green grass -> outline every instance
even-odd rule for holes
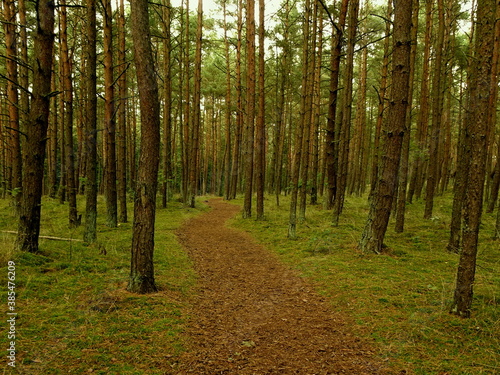
[[[367,198],[348,197],[338,228],[331,225],[332,214],[319,207],[308,207],[306,222],[298,225],[298,240],[287,240],[289,201],[284,197],[279,208],[272,199],[266,200],[266,221],[236,219],[232,224],[249,232],[280,256],[282,260],[298,270],[306,277],[313,280],[319,292],[330,298],[333,308],[344,313],[351,320],[356,333],[373,342],[382,358],[395,369],[417,374],[499,374],[500,368],[500,243],[492,239],[495,215],[484,215],[479,249],[472,319],[463,319],[447,313],[452,302],[458,255],[446,253],[451,206],[451,196],[436,198],[434,218],[423,221],[423,202],[416,202],[409,207],[405,232],[397,235],[391,222],[385,241],[389,248],[388,255],[363,254],[356,248],[368,213]]]
[[[198,209],[188,209],[176,202],[171,202],[168,209],[157,209],[155,260],[156,280],[161,292],[144,296],[129,293],[125,291],[129,273],[130,251],[132,228],[131,221],[112,229],[104,225],[104,202],[99,200],[98,245],[86,246],[83,242],[40,240],[40,255],[13,251],[15,235],[0,233],[2,271],[0,275],[0,291],[5,297],[7,284],[7,261],[14,260],[16,264],[16,304],[17,318],[16,331],[17,367],[10,373],[31,374],[57,374],[80,373],[113,374],[163,374],[175,365],[175,356],[184,350],[182,332],[187,316],[188,300],[196,279],[191,262],[176,240],[174,232],[185,220],[205,210],[201,203]],[[83,238],[83,227],[70,230],[67,224],[67,206],[60,205],[57,201],[47,198],[43,201],[41,234],[76,239]],[[7,200],[1,200],[0,205],[0,230],[15,230],[17,222],[15,213]],[[7,335],[3,333],[0,337],[0,347],[7,349]],[[2,371],[7,367],[3,356]],[[80,201],[80,211],[85,205]]]

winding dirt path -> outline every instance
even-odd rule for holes
[[[188,221],[176,234],[194,261],[199,277],[199,285],[187,333],[189,338],[188,351],[181,356],[178,374],[238,374],[302,374],[388,374],[367,345],[352,335],[343,319],[333,312],[328,302],[314,291],[312,286],[280,262],[277,257],[256,242],[249,234],[225,226],[225,222],[239,213],[238,207],[213,198],[209,203],[212,209],[207,213]]]

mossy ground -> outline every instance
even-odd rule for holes
[[[369,209],[366,198],[348,197],[338,228],[331,225],[331,213],[318,206],[308,207],[306,222],[298,226],[298,240],[291,241],[286,238],[289,202],[285,196],[278,208],[270,196],[266,201],[266,221],[236,219],[231,223],[248,231],[277,254],[282,260],[314,282],[319,292],[331,300],[333,308],[344,312],[358,335],[372,339],[381,356],[394,368],[417,374],[500,374],[500,243],[493,240],[494,215],[485,214],[481,234],[472,319],[462,319],[448,313],[453,294],[458,256],[446,252],[451,204],[451,195],[436,198],[434,218],[422,220],[423,202],[417,202],[409,206],[405,233],[394,234],[392,222],[386,237],[387,255],[362,254],[356,247]],[[40,240],[41,254],[19,253],[13,250],[14,235],[0,232],[0,262],[4,271],[0,273],[0,289],[6,312],[7,260],[16,261],[17,322],[16,329],[17,368],[10,373],[37,374],[98,373],[103,374],[162,374],[176,367],[176,356],[185,349],[183,331],[186,323],[189,300],[197,280],[191,261],[178,244],[174,231],[187,219],[205,210],[201,197],[197,209],[188,209],[176,202],[171,202],[168,209],[157,209],[155,262],[157,283],[161,290],[156,294],[141,296],[125,292],[129,270],[131,222],[112,229],[104,225],[104,201],[99,201],[98,245],[87,246],[82,242]],[[69,229],[67,223],[67,207],[54,200],[43,199],[42,235],[81,239],[83,228]],[[8,200],[0,200],[0,230],[16,230],[16,214]],[[1,334],[0,347],[7,348],[7,334]],[[2,369],[9,372],[4,355]]]
[[[392,220],[386,235],[387,255],[363,254],[356,248],[368,213],[367,198],[348,197],[339,227],[331,226],[332,214],[320,206],[308,207],[306,221],[298,226],[298,240],[287,240],[287,226],[289,211],[289,200],[282,197],[279,208],[272,197],[266,200],[266,221],[236,219],[232,224],[248,231],[276,253],[287,263],[315,282],[319,291],[330,298],[334,309],[343,311],[352,318],[359,335],[372,338],[380,349],[380,355],[397,369],[405,368],[409,374],[500,374],[500,243],[492,239],[494,227],[494,215],[484,214],[479,249],[472,319],[462,319],[448,313],[452,300],[459,255],[446,252],[452,199],[450,195],[436,198],[434,217],[430,220],[422,220],[424,204],[421,200],[408,206],[405,233],[395,234]]]
[[[186,319],[185,308],[196,279],[191,262],[178,243],[174,232],[185,220],[205,209],[201,203],[198,209],[189,209],[176,202],[170,202],[168,209],[157,209],[155,260],[156,281],[161,292],[145,296],[129,293],[125,290],[129,274],[132,222],[121,224],[116,228],[107,228],[104,222],[104,202],[99,198],[98,244],[88,246],[82,242],[40,240],[40,254],[19,253],[13,250],[15,236],[11,234],[0,234],[2,272],[0,278],[2,295],[6,295],[7,261],[14,260],[16,264],[16,309],[18,313],[16,329],[16,369],[11,373],[30,374],[57,374],[80,373],[115,374],[164,374],[184,345],[181,333]],[[67,205],[61,205],[55,200],[46,197],[43,201],[41,234],[66,238],[83,239],[83,227],[68,229]],[[16,214],[6,199],[0,202],[0,230],[16,230]],[[0,347],[7,349],[7,334],[0,336]],[[2,371],[8,370],[5,350],[2,360]],[[79,209],[83,210],[84,204],[81,200]]]

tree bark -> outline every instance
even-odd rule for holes
[[[478,238],[481,221],[484,186],[486,170],[486,163],[489,127],[489,101],[491,93],[490,84],[491,80],[495,22],[496,9],[498,5],[497,0],[479,0],[477,5],[476,38],[474,45],[474,55],[471,66],[469,120],[466,125],[465,136],[469,138],[471,150],[470,165],[467,176],[467,184],[463,217],[464,223],[462,231],[462,246],[458,268],[455,292],[451,312],[465,318],[470,317],[471,313],[477,254]]]
[[[246,20],[247,58],[247,78],[246,111],[245,134],[245,186],[244,197],[243,218],[250,218],[252,213],[252,194],[253,190],[254,156],[255,107],[256,75],[255,52],[255,0],[247,0]]]
[[[325,199],[325,205],[326,209],[332,209],[337,189],[338,165],[338,136],[336,119],[337,113],[340,70],[340,65],[342,54],[343,36],[348,8],[349,0],[342,0],[338,24],[334,31],[334,35],[332,39],[332,50],[330,64],[331,71],[329,89],[329,102],[327,123],[325,153],[327,180],[327,193]]]
[[[111,7],[111,0],[103,0],[104,8],[104,74],[105,96],[104,130],[105,166],[103,171],[104,175],[104,194],[107,212],[106,220],[108,227],[116,227],[118,211],[117,203],[116,166],[116,129],[115,106],[113,52],[112,8]]]
[[[86,201],[84,239],[85,242],[92,243],[97,240],[97,134],[97,94],[96,89],[97,79],[96,75],[97,65],[97,59],[96,42],[97,38],[96,25],[96,0],[86,0],[87,12],[87,44],[86,48],[87,60],[85,76],[87,92],[86,111],[85,139],[86,155],[86,173],[85,196]]]
[[[406,129],[406,121],[408,102],[410,70],[411,31],[412,17],[412,0],[401,0],[395,3],[394,11],[393,42],[392,88],[389,103],[388,121],[384,133],[384,149],[380,174],[373,195],[369,214],[359,246],[362,251],[369,252],[381,253],[384,245],[383,241],[387,228],[397,186],[402,144],[403,139]]]
[[[396,215],[395,233],[401,233],[404,231],[405,217],[407,198],[407,192],[409,168],[410,140],[412,116],[411,115],[412,109],[415,66],[417,46],[418,17],[419,11],[419,0],[413,0],[413,13],[411,37],[412,43],[410,55],[410,73],[409,82],[408,103],[406,119],[406,131],[403,139],[402,154],[399,175],[399,182]]]
[[[134,58],[139,92],[141,119],[141,148],[134,204],[134,216],[131,258],[131,269],[128,290],[137,293],[148,293],[157,291],[154,275],[153,257],[157,183],[160,153],[160,108],[151,42],[148,9],[148,2],[140,0],[131,0],[132,33],[134,48]]]
[[[127,80],[127,72],[128,66],[126,60],[126,42],[125,19],[125,14],[124,1],[120,0],[119,4],[118,27],[118,37],[119,41],[118,56],[118,64],[121,70],[120,75],[117,81],[118,85],[119,97],[117,112],[116,152],[117,197],[118,205],[117,220],[122,223],[128,222],[127,207],[127,185],[126,130],[126,111],[128,99],[127,98],[128,85]]]
[[[264,220],[264,200],[265,178],[265,107],[265,28],[264,22],[265,12],[265,5],[264,0],[259,0],[259,29],[258,33],[259,47],[259,59],[258,57],[259,73],[258,79],[259,103],[256,125],[256,144],[255,148],[256,168],[256,192],[257,196],[256,203],[256,220]]]
[[[437,0],[438,10],[438,23],[437,38],[435,48],[435,60],[433,68],[434,75],[432,85],[432,106],[431,129],[429,152],[429,173],[427,178],[427,182],[425,196],[425,204],[424,219],[430,219],[433,212],[433,205],[435,192],[438,185],[440,176],[439,169],[440,162],[439,153],[439,149],[441,137],[443,102],[443,86],[444,81],[443,76],[443,61],[444,39],[445,30],[444,7],[443,0]]]
[[[70,52],[68,46],[67,23],[67,15],[66,0],[60,0],[60,34],[62,69],[62,86],[63,92],[62,96],[64,116],[64,136],[65,154],[66,188],[66,195],[68,200],[69,214],[68,212],[69,226],[73,228],[79,225],[78,219],[77,202],[76,196],[77,192],[75,177],[75,163],[73,139],[73,93],[72,70],[72,62],[70,58]]]
[[[5,43],[7,87],[7,96],[9,123],[7,132],[8,136],[8,164],[7,183],[10,193],[17,205],[19,202],[22,184],[22,163],[20,137],[20,121],[19,106],[18,85],[17,54],[16,19],[15,2],[12,0],[4,0],[4,13],[5,21],[4,25],[5,33]],[[28,86],[23,88],[28,91]]]
[[[38,252],[38,239],[40,228],[40,223],[42,188],[48,123],[50,105],[52,64],[53,60],[54,30],[54,3],[50,0],[41,0],[36,3],[37,20],[33,56],[34,62],[32,98],[32,105],[30,109],[26,131],[27,138],[25,143],[23,184],[20,208],[20,216],[17,243],[18,248],[23,251]]]

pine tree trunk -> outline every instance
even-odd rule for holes
[[[7,132],[8,136],[8,157],[9,161],[8,166],[9,170],[8,175],[8,187],[13,198],[17,205],[19,202],[22,183],[22,168],[21,149],[19,132],[20,128],[20,122],[18,92],[17,50],[16,22],[15,2],[12,0],[4,0],[4,13],[5,21],[4,25],[5,33],[5,44],[7,87],[7,96],[9,123]],[[25,87],[26,91],[29,88]],[[23,109],[28,111],[28,108]]]
[[[118,211],[117,203],[116,168],[116,131],[114,83],[113,49],[112,26],[112,17],[111,0],[103,0],[104,8],[104,75],[105,97],[104,132],[104,138],[105,157],[103,175],[104,173],[104,194],[107,212],[106,220],[108,227],[116,227]]]
[[[443,61],[444,39],[445,30],[444,7],[443,0],[437,0],[438,10],[438,23],[437,38],[435,48],[435,61],[433,66],[432,95],[432,106],[431,129],[429,152],[429,172],[427,178],[427,182],[425,196],[426,201],[425,204],[424,218],[429,220],[432,216],[433,210],[434,197],[439,181],[440,174],[439,171],[440,160],[439,155],[439,150],[441,138],[443,103],[444,98],[443,95]]]
[[[72,64],[70,57],[68,46],[67,25],[67,12],[65,0],[60,0],[60,34],[62,69],[62,84],[63,92],[62,97],[64,106],[62,110],[64,111],[64,129],[65,161],[64,159],[66,174],[66,191],[69,209],[69,226],[73,228],[79,225],[76,198],[77,193],[75,177],[75,163],[73,139],[73,94],[72,71]]]
[[[127,207],[127,185],[126,130],[126,126],[127,90],[127,72],[128,66],[126,62],[126,47],[125,14],[124,1],[120,0],[119,4],[118,27],[118,37],[119,41],[118,56],[118,64],[120,68],[120,74],[117,83],[118,83],[119,97],[117,112],[116,152],[117,195],[118,207],[117,220],[122,223],[128,222]]]
[[[265,47],[264,43],[265,39],[265,27],[264,23],[265,11],[265,7],[264,0],[259,0],[259,29],[258,33],[259,45],[259,52],[258,63],[259,67],[258,86],[259,96],[258,100],[259,102],[256,126],[256,145],[255,149],[256,169],[255,173],[256,183],[256,220],[264,220],[264,200],[265,178]]]
[[[254,163],[254,147],[255,115],[255,102],[256,80],[255,47],[255,0],[247,0],[246,20],[247,60],[247,81],[246,108],[245,139],[245,182],[244,197],[243,218],[250,218],[252,213],[252,199],[253,185]]]
[[[97,240],[97,139],[97,95],[96,91],[97,79],[96,75],[97,65],[97,59],[96,42],[97,38],[96,25],[96,0],[86,0],[87,28],[87,43],[86,47],[87,61],[85,75],[86,85],[87,91],[85,137],[86,167],[86,175],[85,194],[86,204],[85,217],[84,242],[92,243]]]
[[[325,200],[325,206],[328,210],[332,209],[337,190],[338,166],[338,154],[339,150],[338,143],[338,136],[336,119],[337,113],[340,70],[340,65],[342,54],[343,36],[348,9],[349,0],[342,0],[338,24],[334,31],[334,35],[332,38],[332,50],[330,64],[331,76],[330,74],[329,97],[329,102],[327,123],[325,153],[327,180],[327,192]]]
[[[406,129],[406,121],[409,91],[410,70],[412,7],[412,0],[402,0],[395,3],[394,13],[393,42],[392,89],[389,104],[387,125],[384,130],[384,149],[381,166],[380,175],[373,193],[369,214],[359,246],[362,251],[369,252],[381,253],[383,249],[383,243],[389,220],[397,187],[402,145],[403,139]]]
[[[395,233],[402,233],[404,230],[406,205],[407,201],[407,193],[409,166],[410,142],[412,115],[411,117],[413,98],[413,93],[417,44],[415,41],[411,46],[409,88],[408,97],[408,104],[406,118],[406,131],[403,139],[401,163],[400,167],[399,176],[398,196],[397,201]],[[413,0],[413,13],[411,37],[412,42],[417,40],[419,4],[419,0]]]
[[[346,70],[344,78],[344,92],[342,118],[339,135],[339,165],[337,189],[334,205],[333,220],[333,225],[338,226],[339,222],[339,218],[342,212],[347,185],[348,166],[349,156],[349,146],[351,131],[351,125],[353,93],[353,79],[354,57],[354,51],[356,40],[358,18],[359,6],[359,0],[351,0],[349,11],[348,28],[348,39],[346,57]]]
[[[390,20],[393,12],[392,6],[393,0],[388,0],[387,9],[384,48],[384,52],[382,64],[380,87],[378,94],[378,114],[375,129],[372,163],[370,185],[370,195],[371,197],[376,187],[379,175],[379,170],[381,149],[380,144],[381,133],[385,118],[386,108],[386,95],[388,83],[389,59],[390,36],[391,24]]]
[[[164,70],[165,74],[164,85],[163,127],[163,141],[164,145],[163,158],[163,171],[162,194],[162,207],[166,209],[170,194],[172,175],[173,177],[172,164],[172,90],[171,83],[172,75],[171,52],[171,30],[170,26],[171,22],[171,7],[170,0],[167,0],[163,11],[165,16],[163,20],[165,37],[164,42]]]
[[[148,293],[158,291],[155,282],[153,261],[157,182],[160,156],[160,108],[151,42],[149,24],[148,3],[141,0],[131,0],[132,35],[134,46],[134,57],[140,101],[141,123],[141,147],[134,205],[134,218],[131,257],[131,269],[128,290],[137,293]]]
[[[489,108],[489,101],[491,93],[490,84],[491,80],[495,22],[496,9],[498,5],[497,0],[479,0],[477,5],[476,36],[474,47],[474,55],[471,66],[469,120],[466,125],[465,134],[470,140],[471,153],[470,160],[470,167],[467,174],[467,184],[464,208],[464,225],[462,231],[463,241],[458,268],[456,286],[451,312],[465,318],[470,317],[473,294],[473,287],[475,276],[478,238],[481,221],[483,197],[486,169],[486,163],[490,113],[484,108]]]
[[[38,252],[38,239],[40,227],[41,202],[48,122],[50,106],[50,96],[54,38],[54,3],[50,0],[40,0],[36,4],[37,21],[33,55],[34,63],[32,95],[32,104],[30,109],[26,131],[26,137],[24,157],[24,169],[20,207],[20,216],[17,243],[18,248],[23,251]]]

